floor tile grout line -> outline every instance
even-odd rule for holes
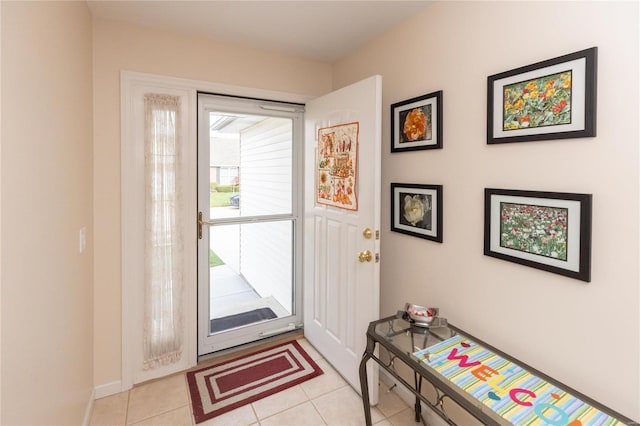
[[[129,407],[130,402],[131,392],[129,389],[127,392],[127,401],[125,411],[125,420],[124,424],[125,426],[128,425]]]
[[[170,412],[178,410],[182,408],[187,407],[189,408],[189,411],[191,411],[191,405],[189,401],[188,403],[160,412],[151,416],[145,417],[136,421],[135,423],[131,423],[131,424],[126,423],[125,422],[126,426],[133,426],[147,420],[152,419],[156,417],[161,416]]]
[[[197,424],[195,420],[195,416],[193,412],[193,405],[191,395],[191,391],[187,375],[187,371],[184,371],[182,374],[184,378],[184,382],[186,390],[187,396],[187,404],[190,417],[190,422],[192,426],[194,426]]]
[[[279,415],[294,408],[298,407],[308,402],[312,402],[313,401],[307,400],[299,403],[297,403],[286,408],[261,419],[256,416],[256,420],[257,419],[259,423],[266,420],[278,415]]]
[[[327,395],[331,393],[342,389],[346,387],[350,387],[350,385],[349,384],[345,382],[346,383],[338,387],[319,394],[313,397],[314,398],[309,397],[309,400],[312,401],[319,398]]]
[[[328,425],[327,420],[322,414],[312,399],[311,401],[310,401],[314,409],[320,416],[325,425]]]
[[[285,412],[291,409],[299,406],[302,405],[307,402],[312,402],[311,400],[302,389],[303,393],[307,399],[304,401],[297,403],[272,414],[261,419],[259,417],[253,406],[254,402],[250,404],[253,410],[257,420],[259,423],[262,421],[270,418]],[[278,393],[275,393],[271,395],[275,395]]]
[[[311,403],[314,409],[320,416],[325,424],[326,425],[328,424],[327,421],[315,404],[314,401],[315,400],[334,392],[345,388],[350,386],[347,384],[318,395],[311,399],[306,392],[302,387],[303,394],[306,396],[307,400],[301,402],[288,407],[282,410],[272,414],[264,418],[260,419],[255,411],[255,409],[253,406],[254,402],[250,404],[258,421],[259,425],[263,421],[275,416],[283,413],[289,410],[304,404],[307,402]],[[385,419],[387,418],[382,414]]]
[[[257,423],[260,424],[260,418],[259,418],[254,406],[254,404],[253,402],[249,404],[251,408]]]

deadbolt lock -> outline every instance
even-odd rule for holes
[[[366,239],[371,239],[373,235],[373,233],[371,229],[369,228],[365,228],[362,233],[363,237]]]

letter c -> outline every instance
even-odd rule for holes
[[[520,393],[524,393],[528,395],[533,398],[537,398],[536,397],[535,393],[529,390],[520,388],[515,388],[511,390],[510,389],[509,395],[512,400],[518,404],[524,406],[528,406],[526,407],[532,406],[532,403],[527,401],[523,401],[518,398],[517,394]]]

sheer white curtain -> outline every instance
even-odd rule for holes
[[[177,362],[181,358],[183,347],[182,324],[183,320],[182,301],[184,289],[182,264],[183,246],[183,222],[180,212],[181,165],[180,114],[180,97],[162,94],[145,94],[145,240],[144,327],[143,368],[146,370]]]

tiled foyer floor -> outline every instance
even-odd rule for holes
[[[209,420],[199,425],[252,426],[358,425],[365,425],[361,398],[306,340],[300,339],[300,344],[323,370],[324,374],[286,390]],[[129,391],[96,400],[90,425],[131,425],[178,426],[194,424],[185,373],[172,376],[135,387]],[[381,426],[415,426],[412,409],[393,392],[389,392],[381,385],[379,403],[372,411],[373,424]]]

